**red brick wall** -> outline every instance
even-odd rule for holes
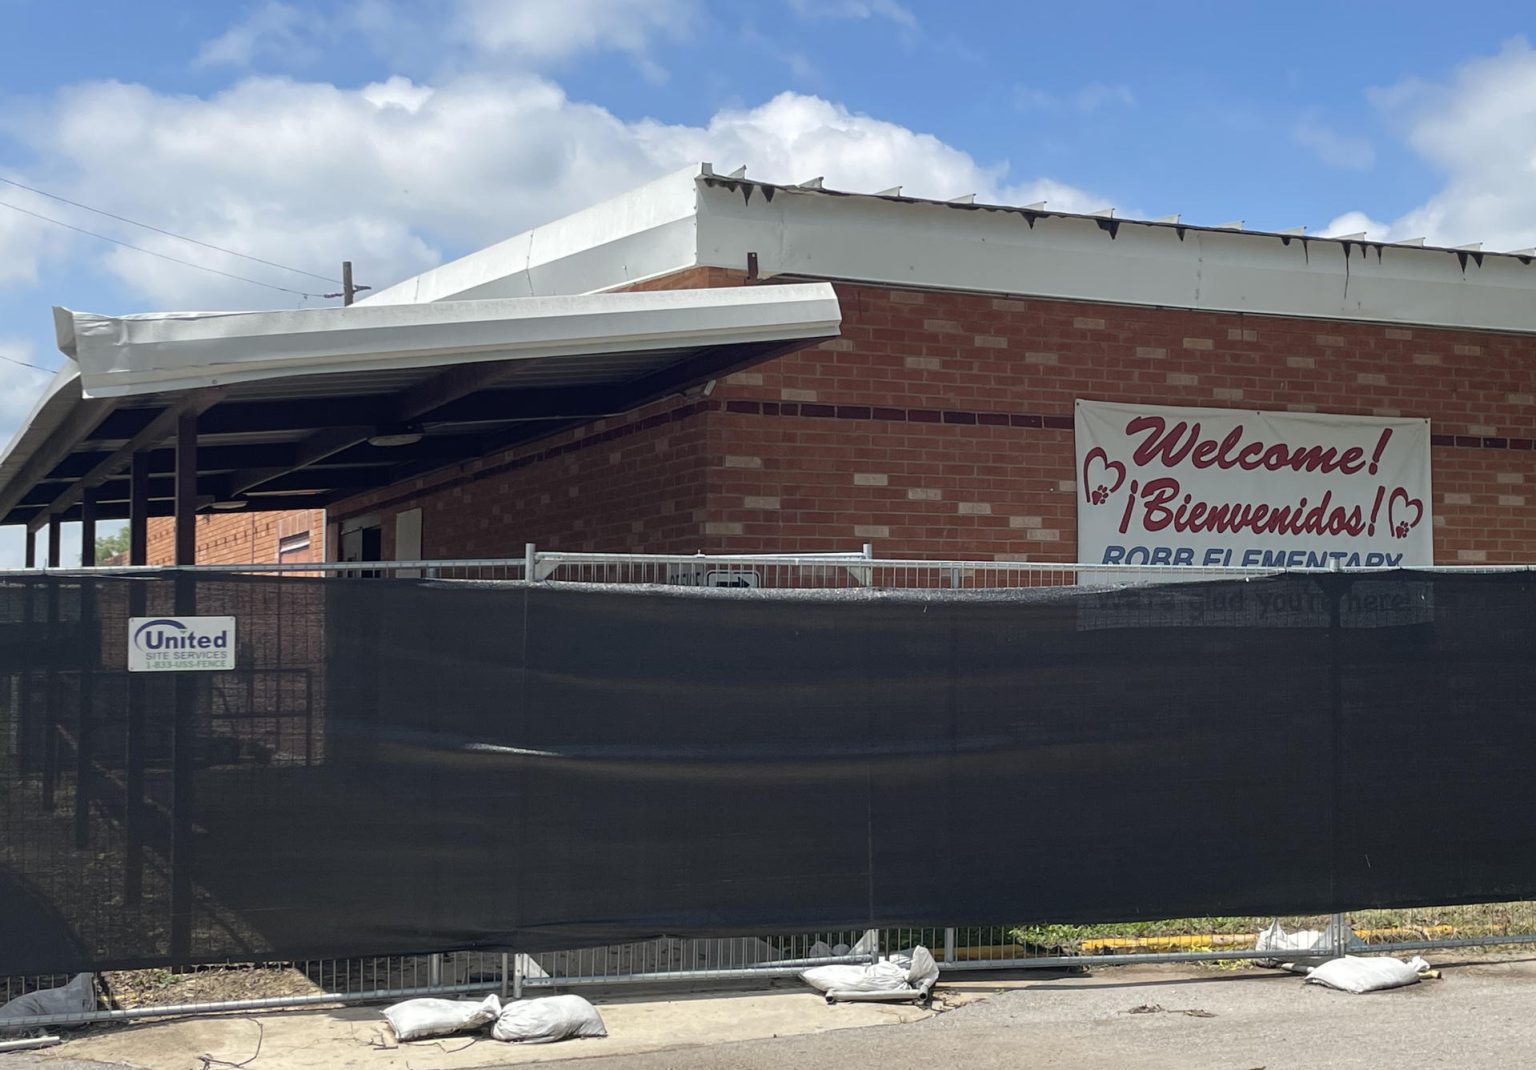
[[[850,549],[870,540],[880,556],[1072,559],[1076,556],[1072,405],[1076,398],[1187,405],[1430,417],[1432,421],[1436,553],[1438,561],[1536,561],[1536,376],[1536,340],[1521,336],[838,285],[845,319],[842,338],[724,379],[708,402],[671,401],[514,452],[340,504],[332,518],[379,511],[389,555],[393,511],[423,505],[423,552],[427,557],[517,556],[528,539],[548,548],[629,551]],[[698,268],[645,286],[740,285],[738,273]]]
[[[1076,555],[1073,399],[1430,417],[1435,438],[1432,453],[1437,561],[1536,561],[1536,451],[1536,341],[1528,337],[958,294],[840,285],[845,319],[842,338],[727,379],[713,397],[708,549],[841,549],[873,540],[880,555],[1072,560]]]
[[[599,421],[527,447],[498,454],[384,490],[354,497],[332,508],[332,520],[375,514],[381,520],[384,558],[394,558],[394,515],[403,509],[422,507],[422,553],[425,558],[522,557],[525,542],[534,541],[543,549],[672,552],[697,552],[706,519],[706,403],[674,399],[650,405],[624,418]]]
[[[705,450],[707,404],[675,398],[652,404],[624,417],[605,420],[523,447],[439,471],[419,480],[344,500],[329,510],[332,522],[361,517],[379,518],[384,558],[394,558],[394,517],[399,511],[421,507],[423,558],[522,557],[525,542],[568,551],[697,552],[703,539],[709,458]],[[697,268],[630,286],[632,290],[678,289],[741,284],[741,275],[714,268]]]
[[[307,532],[310,538],[309,550],[285,555],[281,560],[291,563],[304,563],[324,560],[324,510],[303,510],[286,512],[265,512],[211,513],[197,516],[197,559],[199,564],[228,564],[271,563],[279,561],[279,545],[282,539]],[[155,517],[148,522],[148,564],[163,565],[174,564],[174,521],[167,517]]]

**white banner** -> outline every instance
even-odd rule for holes
[[[1433,564],[1429,420],[1146,406],[1078,400],[1075,413],[1078,502],[1078,558],[1079,562],[1136,565],[1303,567],[1385,567]]]
[[[189,616],[185,617],[129,617],[127,661],[129,672],[164,671],[224,671],[236,668],[235,618],[230,616]]]

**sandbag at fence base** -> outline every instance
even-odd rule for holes
[[[896,954],[866,966],[848,965],[831,965],[809,969],[799,974],[802,980],[833,998],[837,993],[888,994],[893,996],[926,994],[937,980],[939,972],[936,962],[927,948],[918,946],[909,955]]]
[[[403,1042],[478,1030],[496,1019],[501,1010],[499,996],[492,994],[479,1001],[458,1001],[435,998],[419,998],[404,1001],[386,1008],[383,1013],[399,1040]]]
[[[31,992],[18,997],[0,1006],[0,1027],[7,1019],[26,1018],[37,1016],[86,1013],[96,1009],[96,996],[93,975],[89,973],[80,973],[64,986]]]
[[[499,1041],[527,1043],[549,1043],[568,1039],[599,1038],[608,1036],[605,1025],[596,1008],[582,997],[570,994],[517,1001],[506,1004],[492,1029],[492,1036]]]
[[[1392,958],[1369,958],[1346,956],[1332,960],[1310,970],[1306,982],[1358,994],[1401,987],[1418,983],[1420,979],[1420,972],[1429,969],[1429,964],[1421,957],[1416,956],[1406,963]]]

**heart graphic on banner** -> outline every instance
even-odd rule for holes
[[[1398,538],[1406,538],[1411,530],[1419,524],[1425,514],[1422,499],[1410,497],[1405,488],[1399,487],[1394,490],[1389,500],[1388,519],[1393,535]],[[1411,521],[1407,519],[1410,509],[1414,515]],[[1403,509],[1399,515],[1399,504]]]
[[[1125,483],[1126,469],[1123,463],[1110,460],[1103,447],[1093,447],[1084,457],[1082,479],[1086,499],[1090,504],[1099,505],[1107,501],[1109,497]],[[1112,484],[1106,482],[1112,475],[1114,480]]]

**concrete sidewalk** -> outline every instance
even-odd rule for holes
[[[1226,972],[1186,967],[1117,967],[1090,976],[986,975],[941,983],[940,991],[955,1010],[936,1016],[906,1005],[826,1005],[818,994],[799,989],[658,999],[597,1000],[611,1033],[607,1039],[528,1047],[458,1038],[396,1046],[375,1007],[152,1023],[95,1031],[42,1055],[0,1057],[0,1070],[97,1070],[79,1059],[157,1070],[193,1070],[201,1053],[238,1063],[254,1053],[261,1022],[262,1048],[249,1070],[308,1070],[325,1066],[367,1070],[455,1070],[576,1059],[584,1070],[782,1070],[960,1064],[968,1068],[1069,1067],[1087,1070],[1346,1068],[1465,1066],[1505,1067],[1536,1064],[1536,960],[1494,961],[1445,967],[1443,979],[1391,992],[1356,997],[1304,984],[1294,975],[1253,969]]]
[[[378,1070],[464,1070],[491,1065],[515,1065],[600,1056],[631,1056],[642,1053],[864,1027],[903,1024],[931,1017],[933,1013],[910,1005],[857,1004],[828,1006],[820,994],[799,985],[765,992],[683,995],[672,998],[608,998],[588,993],[599,1006],[610,1034],[608,1038],[546,1045],[510,1045],[485,1038],[455,1037],[401,1044],[393,1038],[378,1005],[150,1022],[95,1028],[55,1048],[25,1057],[40,1070],[71,1070],[69,1060],[83,1060],[80,1070],[92,1062],[153,1070],[193,1070],[201,1053],[232,1063],[246,1060],[262,1045],[250,1070],[311,1070],[347,1066]],[[0,1055],[0,1070],[21,1070],[23,1057]]]

